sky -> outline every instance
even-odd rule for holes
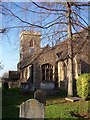
[[[4,72],[8,72],[10,70],[17,70],[17,64],[19,61],[19,56],[20,40],[20,32],[23,30],[21,29],[10,29],[8,30],[3,34],[0,33],[0,61],[1,61],[3,65],[3,69],[1,70],[0,71],[0,75],[1,77]],[[0,28],[12,26],[13,26],[17,25],[15,24],[22,25],[22,23],[13,17],[11,15],[11,17],[12,19],[9,18],[10,16],[8,16],[5,18],[4,19],[0,13]],[[25,20],[28,20],[32,22],[32,21],[35,22],[37,22],[34,20],[38,20],[37,16],[35,16],[30,13],[29,17],[27,12],[26,12],[24,17],[23,14],[19,11],[17,7],[15,7],[11,6],[11,9],[13,9],[13,12],[18,12],[18,15],[22,17],[23,16]],[[88,13],[87,13],[84,11],[82,16],[85,17],[86,21],[88,21]],[[45,43],[43,40],[42,45],[43,46],[47,44],[45,40]],[[18,3],[18,5],[19,5],[23,3]],[[10,2],[8,5],[9,7]],[[5,4],[7,5],[6,2]],[[32,27],[31,29],[33,29]],[[28,6],[28,3],[27,4]],[[33,11],[33,8],[32,9]],[[25,31],[25,28],[24,29]]]

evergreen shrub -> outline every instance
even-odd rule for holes
[[[79,97],[86,99],[90,96],[90,74],[81,74],[78,78],[76,82],[77,88],[77,93]]]

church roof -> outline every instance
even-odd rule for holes
[[[48,45],[47,45],[39,51],[34,52],[31,57],[30,55],[25,61],[20,61],[22,62],[18,64],[20,64],[20,69],[21,69],[33,63],[34,60],[36,59],[42,54],[46,52],[48,51],[46,50],[51,50],[51,47]]]
[[[43,54],[47,53],[47,51],[49,52],[50,50],[54,50],[55,53],[53,54],[56,54],[58,57],[57,62],[60,61],[64,60],[68,58],[68,45],[69,39],[67,39],[57,45],[53,47],[51,47],[48,45],[45,47],[41,49],[39,50],[41,51],[37,51],[32,54],[32,56],[29,56],[26,60],[19,63],[17,64],[20,65],[20,69],[22,69],[27,66],[33,63],[34,60],[38,58],[41,54]],[[78,33],[73,34],[73,41],[72,39],[73,45],[73,55],[76,56],[74,55],[79,54],[83,52],[85,53],[86,50],[87,52],[89,48],[88,47],[84,47],[88,45],[89,47],[88,42],[88,38],[89,40],[88,36],[89,38],[90,26],[88,30],[87,28],[83,30]]]
[[[76,34],[77,33],[73,34],[73,35],[72,39],[73,37],[72,42],[73,52],[73,56],[77,55],[75,54],[80,54],[85,53],[83,54],[88,54],[89,50],[90,50],[89,46],[90,46],[89,40],[90,34],[89,36],[90,32],[90,26],[89,29],[85,29]],[[60,44],[64,44],[64,46],[61,46],[64,48],[66,49],[63,49],[62,54],[59,56],[57,61],[60,61],[68,58],[68,44],[69,40],[67,38],[65,41]]]

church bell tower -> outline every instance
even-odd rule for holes
[[[34,52],[38,52],[40,49],[40,36],[41,36],[40,32],[26,31],[22,31],[20,35],[20,61],[24,61],[25,60],[32,56],[32,55]]]

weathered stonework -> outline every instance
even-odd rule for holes
[[[42,48],[40,48],[40,33],[37,32],[23,31],[20,36],[21,48],[21,50],[20,54],[22,54],[22,52],[27,52],[21,56],[20,57],[20,63],[18,64],[18,68],[21,74],[20,75],[20,80],[23,81],[29,81],[30,83],[35,85],[35,87],[39,89],[40,85],[40,84],[43,80],[46,81],[54,81],[56,82],[58,87],[63,87],[61,88],[67,89],[68,77],[68,55],[67,53],[68,39],[53,47],[50,47],[48,44],[46,47]],[[90,49],[89,45],[88,30],[84,30],[80,32],[80,35],[76,34],[73,35],[73,57],[74,75],[74,79],[77,79],[80,74],[85,73],[89,73],[90,71],[90,62],[89,57],[90,57],[89,53]],[[33,49],[30,53],[29,49],[30,49],[29,43],[32,39],[33,41]]]
[[[37,120],[35,119],[40,120],[40,119],[44,120],[44,104],[40,103],[38,100],[34,99],[31,99],[27,100],[28,101],[22,103],[20,106],[19,117],[23,119],[27,119],[26,118],[33,120]]]
[[[28,57],[30,57],[33,53],[33,52],[41,50],[40,49],[40,35],[41,37],[40,32],[24,31],[22,31],[20,35],[20,61],[22,61],[26,59],[28,59]],[[34,45],[30,46],[31,39],[32,41],[33,39],[32,43],[33,42],[32,44]]]

